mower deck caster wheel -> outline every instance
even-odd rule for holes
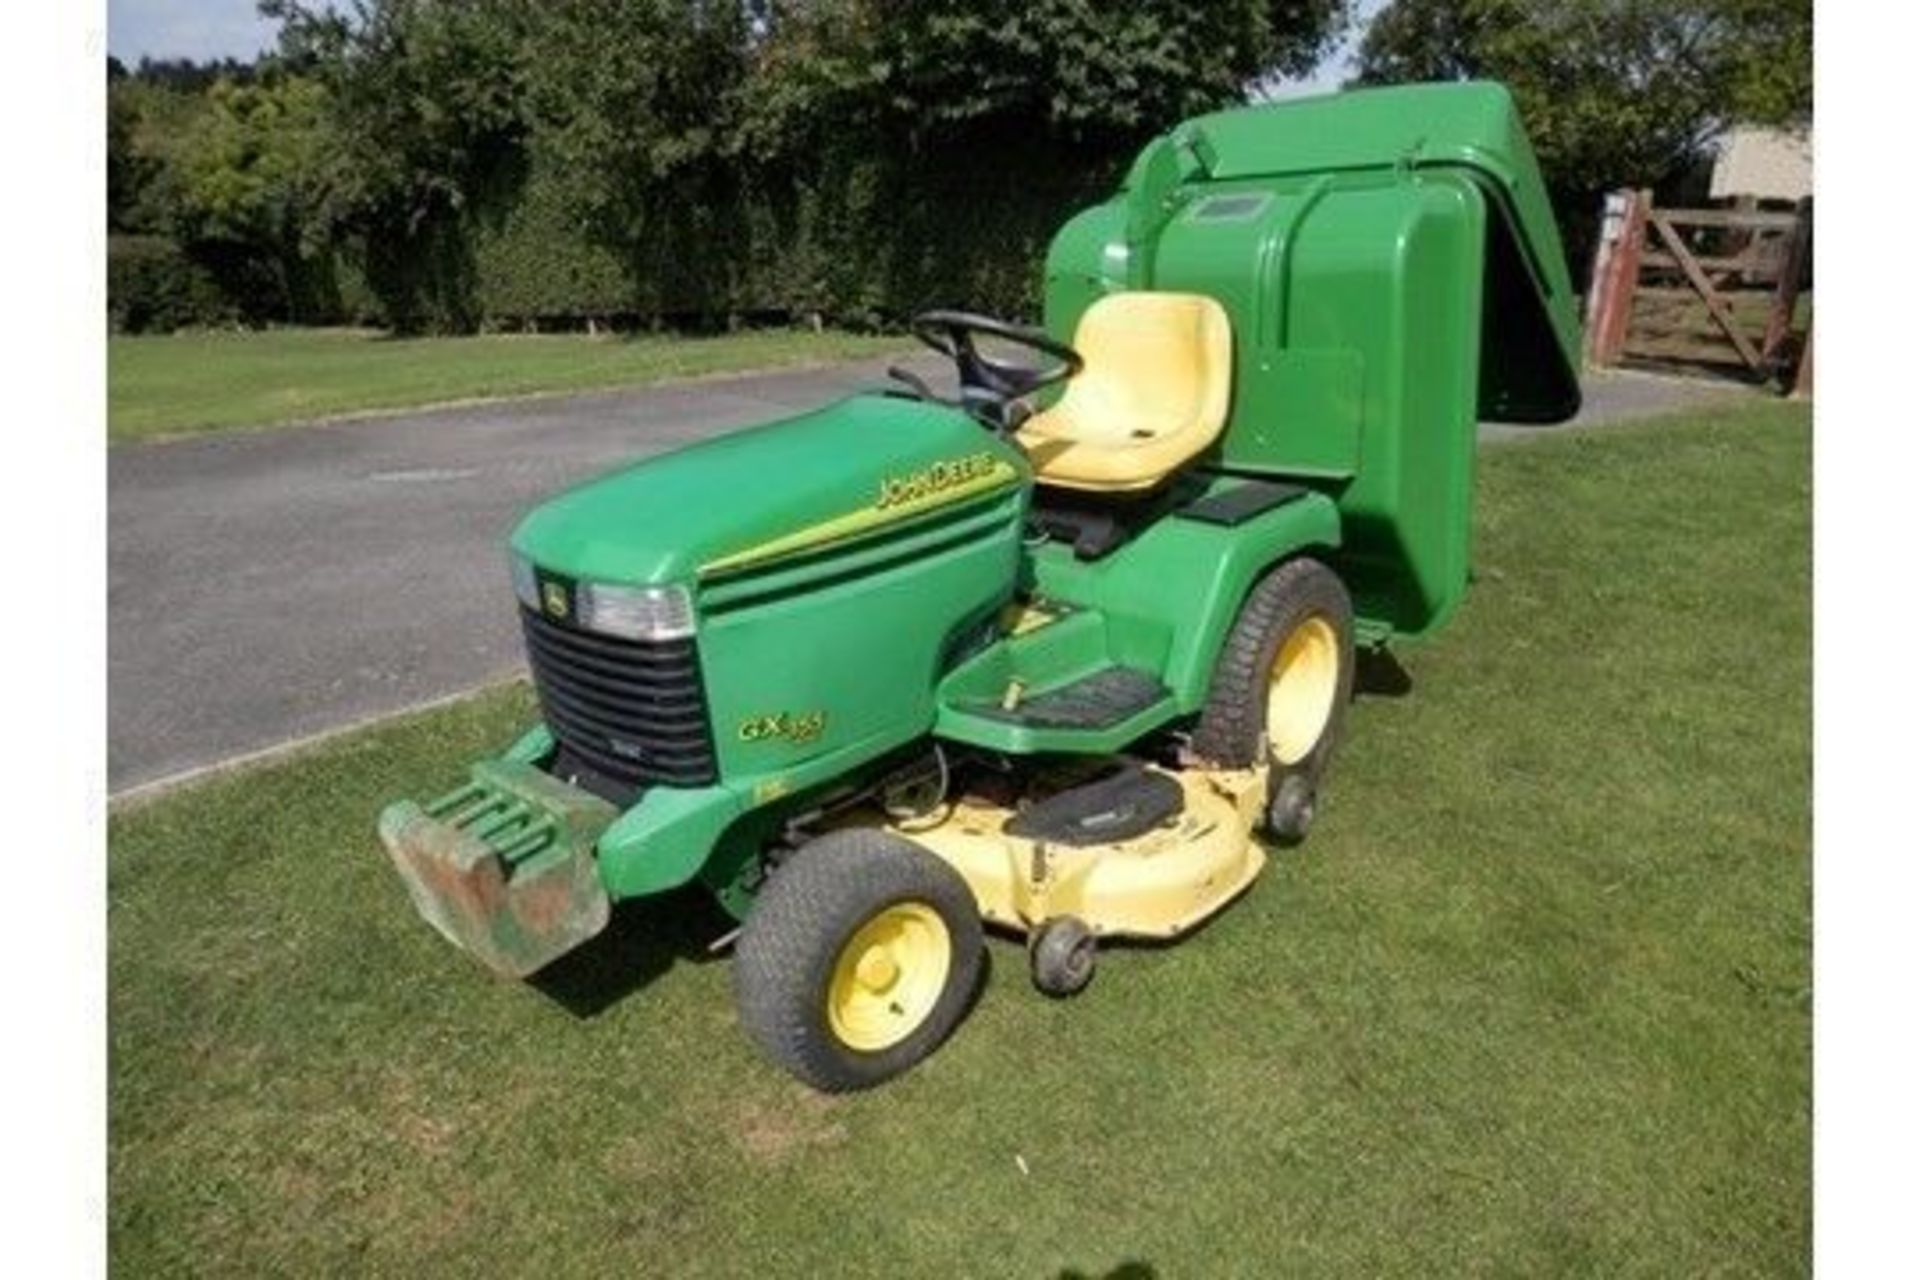
[[[1297,845],[1305,840],[1314,819],[1317,800],[1315,787],[1309,779],[1298,774],[1282,778],[1268,804],[1267,828],[1277,843],[1288,848]]]
[[[1037,989],[1049,996],[1063,998],[1077,994],[1087,986],[1094,974],[1096,955],[1096,938],[1089,926],[1077,916],[1060,916],[1045,921],[1031,936],[1029,944],[1032,980]]]

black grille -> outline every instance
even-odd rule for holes
[[[716,782],[715,756],[694,640],[631,641],[592,634],[557,624],[524,607],[521,614],[533,679],[548,726],[563,746],[606,777],[634,785],[702,786]]]

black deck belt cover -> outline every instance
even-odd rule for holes
[[[1020,838],[1075,847],[1118,842],[1134,838],[1179,815],[1184,809],[1184,792],[1175,778],[1134,765],[1126,765],[1108,776],[1056,794],[1015,815],[1004,827],[1006,833]]]

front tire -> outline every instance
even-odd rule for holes
[[[979,910],[964,880],[949,865],[910,841],[880,831],[846,830],[814,839],[782,863],[762,889],[742,930],[734,964],[735,993],[742,1025],[766,1054],[799,1079],[826,1092],[871,1088],[913,1067],[942,1043],[962,1018],[980,976],[984,942]]]
[[[1317,560],[1301,556],[1272,570],[1249,592],[1216,664],[1208,699],[1193,737],[1193,750],[1204,759],[1229,768],[1250,768],[1265,760],[1271,772],[1267,825],[1270,833],[1291,844],[1303,838],[1312,818],[1313,798],[1340,736],[1355,677],[1351,598],[1336,573]]]

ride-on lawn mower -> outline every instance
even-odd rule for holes
[[[741,1023],[772,1059],[815,1087],[839,1091],[883,1082],[931,1053],[961,1018],[981,968],[984,923],[1026,937],[1034,984],[1053,996],[1084,988],[1105,939],[1179,937],[1236,898],[1263,869],[1262,831],[1283,846],[1305,838],[1353,686],[1356,648],[1429,633],[1450,617],[1466,587],[1476,420],[1559,421],[1577,409],[1577,321],[1561,248],[1528,143],[1503,88],[1466,84],[1374,90],[1201,116],[1147,145],[1117,195],[1065,224],[1046,257],[1044,332],[953,310],[920,314],[913,332],[955,364],[957,397],[897,370],[899,385],[672,453],[585,484],[530,512],[511,538],[511,570],[543,722],[440,800],[388,807],[379,830],[423,917],[496,972],[527,976],[602,930],[612,903],[700,883],[741,923],[733,966]]]

